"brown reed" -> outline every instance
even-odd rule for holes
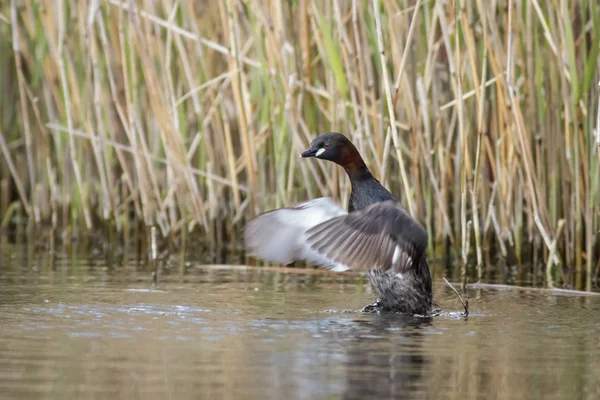
[[[575,0],[473,0],[431,1],[374,0],[369,2],[333,0],[191,2],[174,0],[102,1],[11,0],[0,4],[0,57],[3,94],[0,109],[0,214],[8,222],[22,210],[33,222],[89,230],[104,222],[126,230],[132,217],[158,228],[164,237],[195,228],[213,238],[216,221],[228,220],[239,229],[246,218],[267,209],[289,205],[312,197],[327,195],[346,202],[349,190],[348,181],[331,165],[295,159],[317,133],[340,131],[352,137],[374,172],[426,227],[430,235],[430,255],[443,255],[446,241],[466,268],[475,264],[479,280],[496,254],[522,262],[540,254],[549,268],[565,264],[576,276],[576,286],[590,288],[599,256],[600,99],[598,94],[600,42],[600,4]],[[562,269],[554,268],[554,285],[562,279]]]

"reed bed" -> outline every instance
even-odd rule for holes
[[[0,58],[3,90],[0,111],[0,215],[5,225],[22,215],[37,225],[49,223],[56,229],[92,230],[105,225],[118,232],[129,229],[135,220],[157,228],[164,238],[190,233],[234,240],[245,220],[263,210],[290,205],[317,196],[331,196],[346,203],[350,186],[340,170],[326,163],[298,159],[298,155],[319,132],[340,131],[352,138],[375,174],[425,226],[430,235],[430,256],[452,253],[481,277],[497,258],[544,265],[549,285],[562,283],[573,273],[577,287],[590,288],[599,269],[600,105],[599,96],[600,6],[598,2],[577,0],[468,0],[458,1],[347,0],[243,1],[113,0],[11,0],[0,4]]]

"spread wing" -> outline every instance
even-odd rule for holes
[[[391,270],[397,273],[405,273],[420,261],[424,256],[428,239],[427,234],[423,227],[406,212],[399,203],[392,201],[385,201],[376,203],[362,210],[328,220],[312,228],[307,231],[307,242],[312,250],[326,258],[354,269],[374,269]]]
[[[298,260],[306,260],[326,268],[338,271],[350,269],[361,269],[365,270],[375,268],[403,273],[407,271],[423,257],[427,243],[427,232],[402,207],[399,203],[392,201],[378,202],[362,210],[348,214],[329,198],[320,198],[289,208],[274,210],[260,215],[248,223],[245,233],[246,246],[254,255],[269,261],[287,263]]]
[[[307,260],[324,267],[338,271],[344,271],[348,268],[315,252],[306,244],[306,231],[324,222],[336,217],[348,214],[330,198],[319,198],[298,205],[294,207],[278,209],[261,214],[250,221],[247,225],[244,233],[245,245],[251,254],[271,262],[288,263],[299,260]]]

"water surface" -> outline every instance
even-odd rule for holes
[[[153,288],[150,268],[130,260],[108,266],[104,258],[59,253],[49,264],[46,250],[6,244],[0,248],[0,397],[17,399],[40,398],[123,398],[164,399],[168,398],[247,399],[370,399],[405,398],[600,399],[600,296],[557,295],[534,290],[469,289],[471,315],[462,319],[454,294],[436,278],[434,300],[448,312],[429,319],[392,315],[368,315],[355,311],[375,299],[367,283],[357,275],[211,266],[189,263],[160,270],[158,284]]]

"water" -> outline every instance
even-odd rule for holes
[[[439,267],[435,272],[435,300],[447,313],[427,319],[394,315],[366,315],[355,311],[375,299],[367,284],[356,275],[235,267],[203,266],[194,262],[161,270],[157,287],[153,290],[150,268],[128,260],[108,268],[103,257],[59,251],[50,265],[47,249],[0,243],[0,398],[23,399],[35,398],[252,399],[417,398],[600,399],[600,296],[557,295],[534,290],[471,289],[468,293],[471,314],[467,319],[460,317],[460,305],[451,291],[441,283]]]

